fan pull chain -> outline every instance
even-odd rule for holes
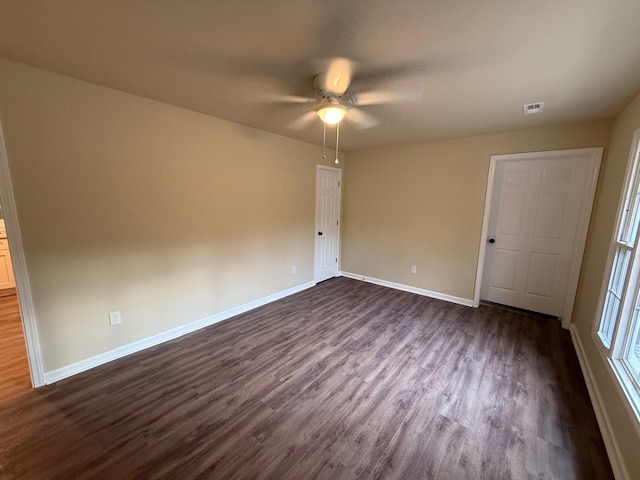
[[[323,122],[323,160],[326,160],[326,123]]]
[[[339,124],[339,121],[336,125],[336,155],[335,162],[333,163],[337,164],[339,163],[338,156],[339,137],[340,122]]]

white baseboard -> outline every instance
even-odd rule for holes
[[[594,378],[589,362],[587,358],[580,338],[577,332],[575,324],[570,324],[569,328],[574,346],[581,368],[598,423],[612,468],[614,476],[617,480],[632,480],[625,465],[606,410],[603,403],[602,396]]]
[[[202,319],[170,330],[117,348],[49,372],[44,373],[45,384],[50,384],[109,362],[193,332],[267,304],[317,285],[312,281],[273,294],[239,306]]]
[[[388,281],[353,273],[340,271],[340,275],[345,277],[363,281],[370,283],[421,295],[458,304],[466,306],[473,307],[473,299],[468,299],[431,291],[411,286]]]

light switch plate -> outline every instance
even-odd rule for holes
[[[110,326],[113,326],[121,323],[121,316],[120,311],[109,312],[109,320]]]

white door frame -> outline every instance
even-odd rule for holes
[[[473,307],[478,307],[480,302],[480,294],[486,253],[487,239],[494,187],[495,174],[498,163],[517,161],[535,158],[588,156],[589,167],[587,171],[587,182],[581,203],[581,209],[576,234],[575,248],[572,256],[569,275],[561,320],[563,328],[569,328],[571,320],[575,298],[593,204],[604,147],[572,149],[514,154],[495,155],[491,156],[483,219],[473,303]]]
[[[340,196],[338,200],[338,209],[339,219],[337,241],[337,254],[338,258],[337,265],[337,275],[339,275],[341,270],[340,266],[341,264],[341,249],[340,245],[342,221],[341,211],[342,197],[342,169],[324,165],[317,164],[316,167],[315,186],[317,183],[318,173],[321,169],[338,173],[340,189]],[[315,203],[314,236],[314,253],[313,276],[313,281],[317,283],[318,282],[317,261],[318,250],[317,241],[317,207],[318,199],[317,188],[316,186]]]
[[[45,385],[43,364],[35,318],[33,303],[21,234],[11,178],[2,125],[0,120],[0,194],[13,266],[25,341],[32,385],[34,387],[39,387]]]

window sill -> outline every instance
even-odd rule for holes
[[[624,366],[620,360],[616,359],[607,358],[611,373],[624,396],[624,402],[631,417],[637,434],[640,436],[640,395]]]

